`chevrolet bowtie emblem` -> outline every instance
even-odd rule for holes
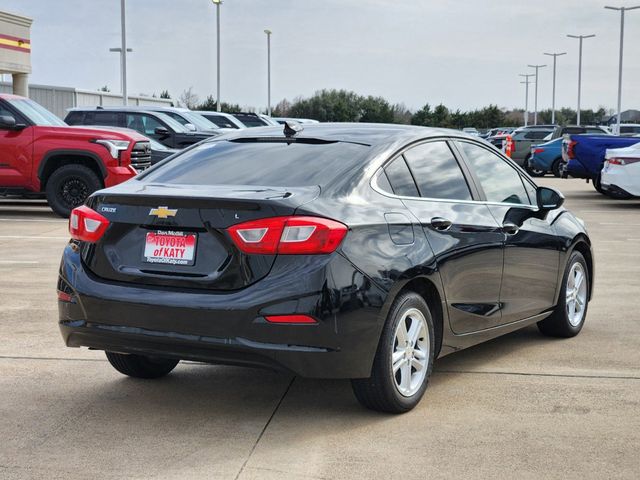
[[[170,209],[166,206],[160,206],[157,208],[152,208],[149,213],[149,215],[153,215],[159,217],[157,218],[165,219],[169,217],[173,217],[177,214],[177,209]]]

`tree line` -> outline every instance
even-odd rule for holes
[[[415,112],[402,103],[392,103],[380,96],[366,96],[342,89],[323,89],[308,97],[298,97],[291,101],[284,99],[274,106],[272,116],[316,119],[321,122],[356,122],[391,123],[460,129],[466,127],[473,127],[484,129],[495,127],[516,127],[524,124],[524,109],[507,110],[492,104],[479,109],[464,111],[457,109],[453,110],[442,104],[434,105],[427,103]],[[179,97],[179,103],[195,110],[216,110],[216,100],[210,94],[202,103],[189,88]],[[603,107],[581,110],[581,119],[583,124],[602,124],[612,114]],[[577,115],[575,110],[567,107],[556,110],[556,124],[575,124]],[[221,102],[221,111],[229,113],[256,110],[231,103]],[[552,116],[550,108],[538,112],[538,124],[550,124]],[[533,112],[529,112],[529,123],[533,124]]]

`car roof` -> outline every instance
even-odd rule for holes
[[[452,136],[477,140],[477,138],[456,130],[396,124],[358,123],[313,123],[309,124],[300,124],[303,128],[294,138],[309,138],[333,141],[353,142],[374,146],[386,145],[401,142],[406,142],[440,136]],[[284,127],[280,125],[239,130],[215,138],[221,140],[226,139],[230,140],[242,138],[285,138]]]

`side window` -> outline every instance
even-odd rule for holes
[[[149,136],[155,134],[155,129],[163,126],[159,121],[152,117],[148,115],[142,114],[126,114],[126,124],[127,128],[133,129],[144,135]]]
[[[422,197],[442,199],[471,200],[472,196],[462,171],[448,145],[444,140],[422,144],[405,151],[404,155]]]
[[[217,126],[221,128],[232,128],[236,129],[238,127],[231,122],[231,121],[226,118],[222,116],[216,115],[204,115],[206,119],[212,122]]]
[[[519,172],[496,154],[487,149],[477,145],[465,142],[457,142],[475,173],[486,196],[488,202],[493,202],[531,205],[532,203],[529,199]]]
[[[418,197],[420,196],[410,171],[403,157],[401,155],[385,167],[384,171],[394,194],[402,196]]]
[[[179,122],[183,126],[190,122],[187,120],[180,115],[174,112],[168,111],[164,112],[163,112],[175,120]]]
[[[66,116],[65,121],[67,124],[72,125],[78,125],[82,124],[82,120],[84,115],[84,112],[78,111],[72,111]]]
[[[527,132],[524,138],[527,139],[535,140],[539,140],[545,138],[550,132],[543,130],[533,130],[528,132]]]
[[[118,121],[118,112],[102,111],[97,111],[94,113],[95,117],[95,123],[99,125],[110,126],[115,126],[113,127],[119,126]]]

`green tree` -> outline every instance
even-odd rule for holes
[[[411,124],[415,125],[426,126],[432,126],[432,121],[433,113],[431,110],[431,106],[427,103],[419,110],[414,114],[411,120]]]
[[[442,104],[437,105],[434,110],[431,119],[432,123],[431,125],[435,127],[446,128],[450,127],[450,113],[446,106]]]
[[[168,90],[164,89],[166,90],[161,91],[160,96],[161,99],[171,99],[171,97],[168,91]]]
[[[390,104],[383,97],[377,97],[370,96],[366,97],[362,97],[359,102],[360,104],[360,118],[357,120],[361,122],[380,123],[392,123],[394,120],[394,111]]]

